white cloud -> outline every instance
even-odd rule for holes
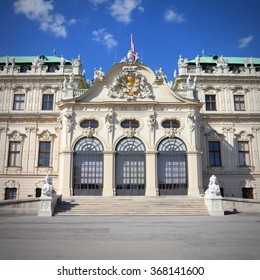
[[[168,9],[165,13],[164,16],[164,20],[168,22],[172,22],[181,23],[185,21],[185,19],[183,15],[181,14],[179,14],[172,9]]]
[[[125,24],[129,24],[132,20],[132,12],[136,9],[143,12],[145,10],[139,5],[141,4],[141,0],[115,0],[113,4],[109,7],[110,13],[118,22],[121,22]]]
[[[250,36],[242,38],[239,40],[239,48],[243,48],[247,47],[249,43],[251,43],[254,37],[255,36],[250,35]]]
[[[119,44],[118,43],[114,38],[113,35],[107,32],[105,28],[100,28],[102,29],[94,30],[92,33],[94,42],[95,41],[100,42],[105,45],[106,45],[108,49],[111,49]]]
[[[53,13],[54,6],[53,1],[37,0],[15,0],[14,5],[15,13],[19,14],[23,14],[30,20],[37,21],[40,25],[40,29],[44,31],[49,31],[55,34],[55,36],[60,37],[67,38],[67,32],[65,24],[67,23],[63,15],[57,13]]]
[[[107,2],[109,1],[107,0],[88,0],[92,5],[93,10],[95,10],[99,7],[98,6]]]

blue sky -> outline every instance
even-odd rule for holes
[[[162,67],[169,80],[173,80],[173,72],[177,67],[177,61],[180,54],[185,58],[192,59],[204,50],[206,55],[214,55],[256,57],[260,57],[260,0],[220,0],[216,1],[204,0],[52,0],[0,0],[1,35],[0,56],[25,55],[53,55],[54,48],[58,57],[62,55],[67,59],[76,58],[79,53],[82,57],[87,78],[93,79],[93,69],[101,67],[106,72],[111,68],[115,59],[119,62],[127,53],[130,48],[130,34],[133,34],[136,50],[144,63],[154,70]]]

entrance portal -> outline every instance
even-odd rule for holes
[[[143,143],[139,139],[135,138],[123,138],[118,144],[116,150],[116,175],[115,173],[116,181],[116,195],[120,196],[125,195],[145,195],[145,147]]]
[[[94,138],[82,138],[76,143],[74,151],[73,162],[73,195],[102,195],[103,185],[103,147],[101,143],[98,139]]]
[[[159,195],[187,195],[188,186],[187,185],[187,164],[186,147],[182,140],[178,138],[167,138],[162,141],[159,145],[158,150],[158,181]]]

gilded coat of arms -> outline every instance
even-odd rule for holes
[[[109,88],[108,95],[111,97],[115,97],[124,98],[128,100],[133,100],[137,98],[153,98],[153,93],[152,95],[151,87],[148,83],[146,77],[143,75],[138,71],[136,66],[125,66],[121,72],[116,76],[112,84],[111,84]]]

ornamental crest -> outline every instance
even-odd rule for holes
[[[140,73],[137,69],[137,66],[124,66],[122,71],[116,76],[113,82],[109,87],[108,95],[109,97],[126,99],[129,100],[134,100],[138,98],[153,98],[154,96],[150,85],[147,81],[146,77]]]

